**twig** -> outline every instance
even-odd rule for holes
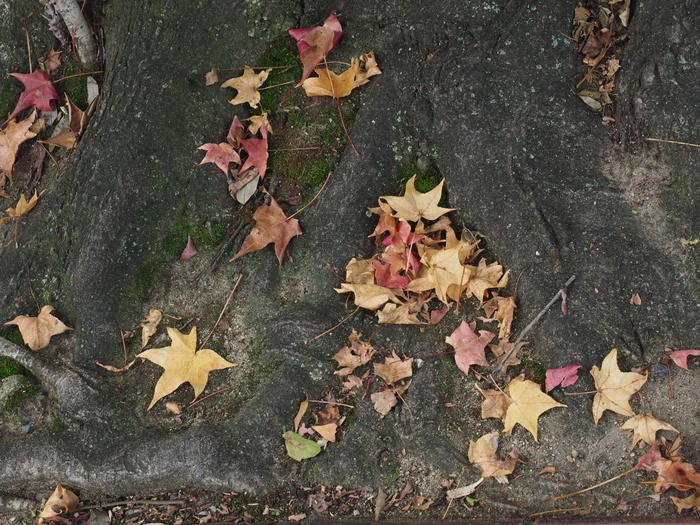
[[[276,69],[285,69],[295,67],[301,67],[297,65],[283,65],[281,66],[251,66],[253,67],[247,66],[242,67],[222,68],[215,68],[221,71],[238,71],[243,70],[247,68],[255,70]]]
[[[201,344],[199,348],[201,350],[208,341],[221,320],[231,300],[233,295],[242,279],[244,273],[240,273],[238,278],[230,292],[222,309],[219,316],[206,337]]]
[[[33,71],[32,65],[31,48],[29,34],[27,28],[25,27],[27,26],[23,27],[25,34],[27,49],[28,55],[29,71],[30,75]]]
[[[78,77],[91,75],[96,74],[101,74],[105,72],[103,70],[99,70],[97,71],[83,72],[70,75],[66,76],[63,77],[52,81],[54,83],[58,83],[63,81],[67,79]]]
[[[575,275],[572,275],[565,283],[564,285],[537,315],[522,331],[513,344],[513,346],[510,350],[496,367],[493,372],[494,375],[499,372],[502,367],[509,359],[516,350],[519,343],[523,340],[526,335],[537,323],[545,314],[549,309],[559,298],[562,295],[575,279]]]
[[[635,466],[607,480],[587,488],[583,489],[560,496],[553,497],[547,500],[547,502],[551,502],[563,499],[581,494],[595,489],[605,485],[623,477],[635,471],[636,470]]]
[[[353,316],[353,315],[359,311],[360,307],[358,306],[355,310],[342,319],[337,324],[313,338],[312,340],[317,340],[331,332],[340,326]]]
[[[330,70],[328,64],[324,56],[324,63],[326,67],[326,73],[328,76],[329,84],[331,89],[332,97],[336,102],[336,105],[342,127],[346,137],[346,139],[349,144],[357,157],[360,157],[360,154],[353,142],[345,122],[340,103],[340,99],[336,95],[334,87],[332,80],[330,76]]]
[[[58,161],[55,158],[48,149],[46,145],[42,142],[44,141],[36,141],[43,147],[50,158],[54,163],[57,168],[59,165]]]
[[[326,187],[333,173],[331,170],[326,178],[322,186],[314,196],[308,203],[288,217],[287,216],[287,221],[294,217],[303,211],[307,208],[317,199],[320,194]]]
[[[531,518],[536,517],[544,515],[558,513],[571,512],[583,510],[588,510],[594,506],[578,506],[576,507],[572,507],[564,509],[554,509],[543,511],[538,512],[530,514],[526,517]]]
[[[700,144],[691,143],[687,142],[656,138],[644,138],[644,140],[649,141],[665,143],[673,144],[682,145],[698,148],[700,148]]]
[[[108,508],[124,505],[183,505],[187,502],[184,500],[150,500],[144,499],[142,500],[124,500],[101,504],[77,507],[74,511],[78,512],[86,510]]]
[[[571,396],[587,395],[594,394],[598,393],[598,391],[585,391],[581,392],[564,392],[564,395]]]
[[[297,148],[272,148],[268,149],[268,152],[274,152],[295,151],[303,151],[320,150],[323,148],[319,147],[301,147]]]
[[[332,405],[342,406],[350,408],[356,408],[352,405],[339,402],[326,401],[322,400],[308,400],[310,404],[311,403],[316,403]]]
[[[411,417],[414,417],[413,413],[409,405],[398,391],[399,390],[393,390],[394,394],[399,398],[406,407]]]
[[[221,389],[206,395],[203,397],[193,401],[188,405],[184,408],[189,409],[201,402],[209,398],[219,394],[227,392],[232,390],[232,388],[228,387],[230,388],[223,388]]]
[[[281,83],[280,83],[260,88],[258,88],[258,91],[262,91],[279,87],[291,84],[296,83],[296,81],[289,81]]]

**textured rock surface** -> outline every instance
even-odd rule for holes
[[[529,335],[531,359],[551,368],[577,362],[589,368],[617,345],[625,368],[654,361],[665,345],[676,348],[697,346],[698,277],[697,248],[684,248],[680,240],[698,237],[698,149],[642,141],[645,136],[693,141],[698,112],[693,76],[700,62],[694,26],[698,16],[690,0],[665,6],[639,1],[632,19],[618,99],[618,128],[607,128],[570,93],[579,73],[578,60],[567,37],[574,3],[445,2],[439,10],[420,2],[325,2],[312,6],[290,2],[241,2],[235,12],[228,2],[113,2],[105,12],[106,72],[100,105],[70,165],[23,228],[20,253],[6,241],[0,251],[4,294],[0,317],[9,318],[32,304],[26,281],[42,282],[54,305],[76,329],[50,352],[28,355],[9,343],[0,342],[0,353],[18,359],[43,383],[66,430],[8,439],[0,446],[0,489],[43,489],[57,479],[93,492],[131,492],[187,485],[262,493],[283,482],[386,486],[400,477],[412,478],[429,494],[451,472],[465,485],[478,477],[466,461],[466,442],[500,427],[480,417],[472,379],[461,376],[448,357],[426,360],[416,374],[407,408],[380,420],[367,403],[358,404],[343,440],[313,461],[296,465],[285,456],[280,436],[289,426],[302,396],[317,397],[332,378],[328,362],[353,327],[371,336],[374,344],[415,357],[445,351],[444,338],[460,320],[452,314],[434,329],[377,326],[372,318],[361,314],[323,338],[313,339],[349,313],[326,265],[341,269],[350,257],[374,253],[368,238],[374,222],[363,211],[381,195],[398,192],[397,177],[405,157],[416,156],[443,175],[455,220],[485,236],[492,257],[511,269],[519,307],[515,331],[522,329],[572,273],[576,275],[566,318],[553,309]],[[182,205],[198,221],[227,216],[231,207],[220,180],[202,172],[195,147],[223,130],[230,119],[225,93],[202,86],[202,75],[212,65],[252,64],[270,42],[290,27],[317,24],[332,10],[340,11],[347,35],[335,53],[346,58],[373,48],[385,72],[363,89],[351,133],[362,157],[346,150],[321,198],[301,218],[305,234],[292,242],[293,261],[279,270],[269,252],[249,255],[198,280],[174,265],[172,281],[146,304],[134,305],[129,291],[145,261],[155,255]],[[234,411],[221,403],[174,429],[166,414],[144,414],[154,371],[141,365],[138,376],[111,377],[93,362],[121,360],[119,328],[131,325],[156,299],[184,318],[197,316],[200,303],[207,303],[211,324],[239,271],[245,275],[234,302],[230,335],[220,337],[218,351],[242,364],[213,380],[210,389],[244,385],[264,362],[276,365],[256,379]],[[570,406],[543,417],[537,445],[521,428],[505,441],[536,469],[556,463],[558,476],[482,487],[482,511],[521,516],[545,498],[600,481],[630,467],[629,442],[609,416],[594,428],[587,397],[561,399]],[[670,380],[677,399],[667,404],[666,379],[651,382],[640,406],[679,428],[690,445],[700,437],[697,413],[697,374],[675,374]],[[631,480],[598,493],[599,513],[614,513],[616,497],[635,488]],[[672,512],[669,504],[637,502],[630,512],[638,516]],[[634,292],[644,298],[641,307],[628,304]],[[216,253],[203,251],[203,270]],[[230,236],[232,256],[241,236]]]

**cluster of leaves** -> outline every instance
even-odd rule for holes
[[[488,265],[483,257],[475,264],[480,253],[478,239],[465,240],[464,236],[458,238],[445,214],[453,210],[439,206],[444,180],[428,192],[422,193],[415,190],[415,176],[408,179],[404,196],[384,196],[379,198],[378,207],[369,209],[380,217],[372,235],[384,249],[380,254],[368,259],[353,259],[347,264],[345,280],[336,291],[340,293],[353,293],[356,306],[376,312],[380,323],[405,324],[435,324],[443,318],[452,302],[472,295],[482,304],[488,290],[502,288],[507,285],[508,275],[497,261]],[[439,308],[430,308],[433,298],[443,305]]]
[[[321,26],[289,29],[289,35],[295,40],[303,68],[300,84],[308,96],[327,96],[337,99],[348,96],[355,88],[367,83],[370,77],[381,73],[373,53],[367,53],[352,59],[350,67],[339,75],[327,68],[326,56],[341,40],[343,33],[342,27],[336,15],[331,13]],[[207,152],[200,164],[214,163],[227,177],[229,195],[243,205],[256,194],[259,184],[265,177],[269,155],[268,135],[273,133],[267,112],[260,109],[261,113],[248,118],[249,123],[247,127],[235,115],[224,143],[205,143],[198,148]],[[292,237],[302,234],[298,221],[287,217],[275,199],[270,195],[270,204],[261,205],[254,213],[255,227],[233,259],[261,249],[271,243],[275,244],[275,252],[281,266],[286,248]],[[242,75],[227,80],[221,84],[221,88],[232,88],[236,90],[236,96],[228,102],[233,105],[247,104],[251,109],[258,109],[261,99],[260,90],[273,68],[262,68],[257,74],[254,68],[245,66]],[[218,82],[218,71],[213,69],[207,74],[206,83],[210,85]],[[322,62],[326,63],[325,69],[316,67]]]
[[[615,121],[610,114],[613,101],[612,96],[616,82],[616,77],[621,67],[620,60],[623,44],[626,39],[626,29],[629,21],[631,0],[587,0],[580,3],[575,9],[573,23],[572,38],[577,44],[577,50],[587,68],[586,72],[576,86],[577,94],[590,108],[603,114],[603,122],[607,124]]]

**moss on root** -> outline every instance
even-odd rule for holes
[[[397,175],[398,181],[403,187],[412,176],[416,175],[415,184],[416,190],[420,192],[426,192],[431,190],[439,184],[442,179],[441,175],[433,163],[428,163],[428,167],[421,167],[417,156],[413,154],[409,154],[404,157],[398,168]]]

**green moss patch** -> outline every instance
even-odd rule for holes
[[[20,364],[8,357],[0,356],[0,379],[15,375],[29,375],[29,371]]]
[[[431,162],[427,168],[421,168],[416,155],[410,154],[404,157],[403,161],[399,166],[397,174],[398,181],[403,187],[412,176],[416,175],[415,184],[416,190],[423,193],[431,190],[439,184],[442,179],[441,175],[437,169]]]

